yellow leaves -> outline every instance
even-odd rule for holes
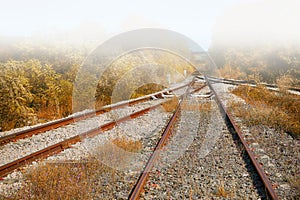
[[[26,99],[25,99],[21,97],[17,97],[16,100],[23,102],[23,103],[26,102]]]
[[[0,103],[0,125],[5,130],[22,126],[29,125],[27,122],[32,122],[37,109],[44,103],[48,104],[51,101],[55,101],[51,104],[58,105],[58,95],[61,91],[57,81],[60,77],[51,67],[50,65],[43,65],[37,60],[30,60],[26,62],[22,61],[11,61],[1,64],[0,87],[0,93],[2,101]],[[42,99],[46,97],[46,100]],[[11,124],[8,127],[7,124]]]

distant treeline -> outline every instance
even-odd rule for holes
[[[94,101],[92,109],[120,100],[137,97],[160,90],[167,84],[168,75],[172,81],[182,79],[185,70],[189,74],[195,70],[185,61],[166,52],[148,50],[141,52],[135,52],[121,57],[116,61],[97,78],[96,88],[92,88],[89,84],[79,82],[95,78],[95,74],[89,73],[82,74],[83,80],[78,79],[78,73],[82,63],[88,54],[89,48],[62,47],[58,46],[36,45],[24,43],[9,45],[0,43],[0,130],[4,131],[14,128],[38,123],[67,116],[73,112],[92,108],[85,103],[90,100]],[[214,41],[209,51],[218,68],[219,75],[225,78],[249,79],[271,83],[289,84],[300,87],[300,51],[298,45],[279,46],[275,47],[266,45],[254,48],[223,45]],[[140,71],[136,69],[147,65],[153,63],[152,71]],[[73,102],[74,91],[80,95],[77,102]],[[76,88],[74,86],[74,81],[79,81]],[[112,95],[118,88],[117,96]],[[285,79],[280,79],[283,75]]]
[[[216,40],[209,49],[209,53],[219,69],[219,75],[225,78],[242,79],[251,79],[255,81],[261,81],[269,83],[277,83],[277,80],[284,76],[288,77],[293,80],[292,86],[300,86],[300,46],[296,44],[284,44],[280,43],[276,44],[272,43],[263,43],[250,45],[248,44],[240,44],[240,45],[223,42]]]

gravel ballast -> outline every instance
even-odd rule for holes
[[[292,138],[288,133],[263,125],[256,125],[249,127],[244,123],[242,118],[238,118],[233,115],[244,134],[244,139],[248,142],[249,146],[253,151],[257,159],[264,169],[276,192],[280,199],[299,199],[300,195],[299,189],[300,171],[300,141]],[[245,107],[244,110],[247,105],[244,100],[236,96],[230,92],[230,91],[237,86],[233,86],[222,84],[214,84],[214,87],[220,95],[223,103],[228,107],[230,101],[242,102]]]
[[[192,106],[182,109],[171,136],[163,150],[159,160],[152,171],[140,199],[268,199],[265,189],[236,135],[232,133],[225,122],[213,97],[209,95],[210,89],[206,87],[198,93],[188,96],[184,103]],[[58,163],[67,161],[84,162],[92,155],[97,158],[98,162],[110,168],[110,172],[101,174],[90,182],[96,187],[92,194],[93,199],[127,199],[130,192],[160,138],[161,134],[171,115],[161,107],[142,116],[120,124],[112,129],[101,134],[78,143],[58,154],[48,158],[42,163]],[[270,179],[280,199],[298,199],[299,193],[293,184],[294,179],[299,177],[300,165],[300,143],[287,134],[265,126],[246,127],[241,118],[234,117],[244,133],[245,138]],[[12,143],[0,147],[1,165],[77,134],[113,120],[145,108],[150,105],[156,104],[164,100],[158,99],[108,113],[63,127]],[[103,146],[114,139],[121,137],[141,142],[142,148],[139,152],[126,154],[126,165],[121,165],[117,162],[112,162],[108,160],[103,160],[97,148]],[[41,163],[34,163],[21,171],[11,173],[0,182],[0,195],[10,196],[24,184],[24,173]],[[231,101],[245,101],[229,92],[234,86],[215,82],[213,85],[225,106],[229,106]],[[199,110],[193,110],[195,105],[199,106]],[[182,93],[185,89],[181,89],[177,94]]]
[[[224,198],[235,199],[264,199],[266,196],[261,183],[258,177],[244,152],[240,147],[236,137],[229,132],[223,119],[215,102],[210,100],[197,100],[195,101],[201,104],[211,102],[211,112],[204,111],[200,112],[194,111],[182,111],[182,117],[184,117],[177,126],[170,142],[175,145],[171,145],[172,149],[167,148],[161,159],[158,163],[164,163],[163,160],[174,160],[168,156],[176,153],[187,146],[183,142],[179,142],[172,143],[172,139],[187,141],[191,134],[195,136],[192,141],[179,158],[164,168],[157,166],[155,171],[150,174],[150,178],[146,185],[145,192],[141,195],[142,199],[220,199]],[[194,104],[195,100],[189,100]],[[196,127],[192,123],[198,124]]]

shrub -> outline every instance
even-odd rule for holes
[[[93,199],[100,193],[107,193],[112,194],[114,190],[113,186],[109,189],[107,184],[113,185],[117,181],[115,178],[116,170],[100,162],[103,160],[117,161],[121,165],[127,164],[128,159],[128,154],[125,154],[123,150],[131,152],[141,151],[142,145],[140,141],[129,140],[123,137],[117,138],[97,147],[85,161],[44,163],[36,166],[32,168],[24,174],[24,182],[23,187],[10,199],[64,199],[68,200],[75,199]]]
[[[261,124],[266,125],[285,131],[289,133],[293,136],[297,138],[300,136],[300,97],[296,95],[278,92],[270,91],[262,86],[255,87],[247,86],[239,86],[231,92],[232,93],[243,98],[246,102],[248,106],[244,106],[239,103],[232,102],[230,106],[238,117],[242,117],[248,125],[256,125]]]
[[[179,102],[177,97],[176,96],[171,99],[171,100],[164,103],[163,102],[163,106],[162,104],[164,110],[167,112],[174,112],[176,109]]]

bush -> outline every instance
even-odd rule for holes
[[[120,137],[107,142],[103,145],[98,146],[92,154],[85,161],[65,162],[58,162],[46,163],[38,165],[26,172],[24,176],[25,180],[23,186],[11,199],[64,199],[68,200],[75,199],[93,199],[100,193],[107,193],[112,194],[117,180],[115,179],[117,170],[109,167],[101,162],[106,159],[104,163],[117,161],[119,165],[128,164],[129,156],[123,152],[137,152],[141,150],[142,146],[140,141],[129,140],[123,137]],[[108,188],[109,184],[113,187]]]
[[[247,86],[239,86],[231,92],[232,93],[243,98],[246,102],[248,106],[244,106],[240,103],[232,102],[230,106],[238,117],[242,117],[248,125],[256,125],[261,124],[270,126],[279,130],[285,131],[289,133],[294,137],[299,138],[300,134],[300,96],[285,93],[270,91],[262,86],[255,87]]]

